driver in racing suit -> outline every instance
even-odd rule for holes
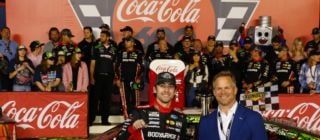
[[[137,140],[150,139],[155,140],[159,139],[164,140],[184,140],[185,138],[187,123],[185,115],[176,109],[172,107],[172,101],[175,95],[176,91],[176,83],[175,76],[168,72],[163,72],[158,74],[155,88],[156,94],[155,92],[156,99],[153,105],[151,105],[140,107],[133,111],[129,118],[125,122],[122,129],[119,134],[118,139],[121,140]]]

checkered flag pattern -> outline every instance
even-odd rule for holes
[[[232,39],[236,39],[240,35],[237,31],[238,27],[243,23],[248,23],[256,8],[260,0],[211,0],[214,8],[217,19],[216,28],[217,30],[216,35],[217,39],[226,43],[229,43]],[[96,37],[100,32],[99,27],[102,23],[107,24],[111,27],[112,20],[112,16],[115,8],[116,0],[69,0],[82,26],[89,26],[93,27],[94,33]]]
[[[103,24],[108,24],[111,29],[112,17],[114,8],[116,1],[112,0],[70,0],[72,6],[77,16],[80,21],[82,27],[87,26],[91,26],[93,30],[93,32],[96,37],[99,35],[100,31],[99,27]]]
[[[237,31],[241,23],[247,23],[250,19],[252,15],[255,12],[253,12],[258,4],[259,0],[214,0],[213,3],[214,3],[215,11],[217,18],[217,32],[216,36],[218,41],[219,40],[228,43],[233,39],[238,39],[236,38],[240,35]]]
[[[278,110],[279,108],[279,104],[278,89],[278,85],[270,85],[272,86],[267,86],[258,88],[258,91],[256,92],[246,94],[244,93],[240,95],[240,104],[241,104],[255,111],[261,111],[274,110]],[[258,98],[262,96],[264,96],[263,98],[257,99]]]

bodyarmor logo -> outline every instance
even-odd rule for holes
[[[217,40],[219,40],[227,42],[239,36],[237,30],[242,22],[247,23],[252,15],[254,10],[258,4],[260,0],[89,0],[69,0],[72,7],[79,21],[82,26],[92,26],[95,32],[99,32],[100,31],[98,27],[103,23],[110,25],[113,32],[113,35],[118,42],[121,38],[119,29],[127,25],[134,27],[135,37],[140,40],[146,45],[152,42],[156,32],[156,28],[163,27],[165,30],[168,37],[168,41],[172,44],[179,40],[183,32],[184,25],[189,24],[193,24],[196,32],[196,37],[205,40],[208,35],[216,34]]]
[[[149,139],[150,138],[155,138],[170,139],[174,139],[172,140],[176,139],[176,134],[166,133],[158,132],[154,132],[148,131],[147,135]]]

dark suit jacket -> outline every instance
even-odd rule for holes
[[[264,122],[260,114],[245,107],[239,104],[238,104],[231,129],[230,140],[267,140],[267,136],[266,131],[264,126]],[[217,118],[217,110],[215,110],[215,111],[208,115],[201,118],[198,133],[198,139],[201,140],[219,140],[219,129],[217,123],[218,123]]]

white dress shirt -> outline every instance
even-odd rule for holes
[[[223,128],[223,132],[222,132],[220,124],[219,115],[217,117],[217,122],[218,122],[217,124],[220,140],[226,140],[226,136],[228,132],[227,133],[228,126],[231,121],[234,117],[233,117],[236,111],[238,104],[236,101],[231,108],[227,113],[228,114],[226,114],[220,110],[219,106],[218,109],[218,113],[220,112],[222,123]],[[232,125],[231,123],[230,131],[231,133],[231,129]],[[230,139],[230,136],[229,137]]]

